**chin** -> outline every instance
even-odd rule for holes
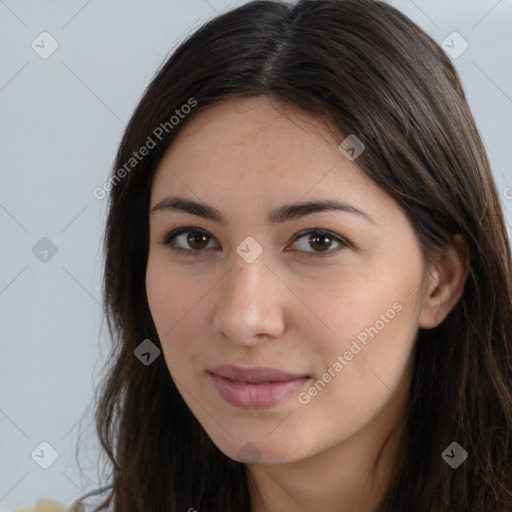
[[[264,438],[269,434],[267,433],[258,438],[254,437],[252,441],[247,437],[243,440],[233,442],[232,438],[227,444],[220,445],[215,443],[218,448],[228,457],[234,460],[248,464],[259,464],[272,465],[293,463],[308,456],[308,454],[304,453],[295,446],[284,446],[279,442],[274,443]]]

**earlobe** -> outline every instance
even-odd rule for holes
[[[465,283],[469,270],[470,259],[466,241],[458,234],[453,236],[452,241],[440,255],[434,269],[430,272],[428,285],[423,302],[423,307],[419,319],[419,328],[430,329],[436,327],[442,322],[457,303],[462,295]]]

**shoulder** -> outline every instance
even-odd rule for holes
[[[107,492],[112,487],[109,485],[91,491],[77,499],[69,506],[66,507],[63,503],[55,500],[47,499],[39,499],[34,506],[25,507],[14,510],[11,512],[94,512],[100,503],[108,496]],[[114,504],[110,503],[107,510],[101,508],[107,512],[112,512]]]
[[[46,499],[42,499],[37,501],[35,505],[31,507],[19,508],[12,512],[71,512],[71,509],[67,508],[60,502],[54,500]]]

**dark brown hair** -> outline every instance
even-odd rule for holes
[[[254,1],[214,18],[186,39],[163,65],[144,94],[125,131],[114,166],[105,241],[104,303],[113,344],[111,363],[105,375],[96,404],[96,428],[110,465],[108,494],[95,510],[104,510],[110,505],[115,512],[181,512],[193,507],[199,511],[250,512],[250,502],[245,465],[226,457],[212,442],[177,392],[163,357],[146,367],[134,356],[134,350],[145,338],[160,344],[150,313],[145,288],[145,275],[148,253],[150,186],[159,161],[187,121],[205,109],[234,97],[266,95],[334,125],[341,139],[354,133],[367,147],[356,163],[380,187],[392,197],[410,218],[427,263],[459,233],[466,239],[470,257],[470,268],[461,299],[437,328],[418,331],[405,430],[392,481],[379,510],[383,512],[485,512],[512,511],[512,282],[511,255],[503,214],[486,154],[455,69],[440,47],[409,19],[393,7],[375,0],[302,0],[294,4],[274,1]],[[119,170],[150,138],[155,139],[155,129],[168,122],[154,148],[119,180]],[[453,470],[440,455],[455,440],[470,454],[465,463]],[[192,98],[198,105],[172,127],[169,118]]]

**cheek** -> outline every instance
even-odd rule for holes
[[[198,359],[204,351],[202,345],[206,339],[204,328],[205,323],[200,318],[207,301],[207,296],[212,287],[205,281],[192,278],[173,268],[168,268],[168,264],[159,265],[149,261],[146,276],[146,289],[150,311],[162,346],[163,353],[170,371],[174,374],[180,374],[181,367],[190,367],[189,363]]]
[[[316,356],[321,363],[317,368],[316,381],[298,397],[302,419],[309,430],[313,431],[318,428],[313,418],[324,417],[324,429],[338,432],[340,436],[348,436],[360,429],[391,402],[400,397],[405,401],[415,329],[413,309],[409,304],[393,300],[397,295],[392,293],[385,296],[357,294],[335,306],[329,300],[322,304],[333,320],[330,326],[335,331],[336,335],[314,337]],[[314,336],[314,328],[310,328],[310,334]]]
[[[201,297],[201,290],[197,288],[189,278],[185,278],[177,269],[161,262],[156,257],[149,260],[146,275],[146,289],[150,310],[159,335],[165,337],[171,335],[172,331],[190,314]]]
[[[352,341],[367,327],[374,324],[381,314],[391,307],[393,302],[391,298],[393,294],[384,293],[373,284],[354,277],[351,280],[344,278],[336,282],[332,281],[329,291],[322,291],[311,285],[303,292],[307,299],[306,304],[309,310],[307,315],[302,314],[304,324],[307,316],[308,331],[316,333],[315,339],[322,339],[322,344],[328,349],[333,349],[338,352],[348,350]]]
[[[303,325],[307,325],[308,338],[316,342],[309,347],[321,358],[326,370],[339,362],[338,356],[342,356],[342,372],[339,365],[337,375],[343,373],[346,379],[344,386],[365,388],[359,384],[365,381],[371,368],[382,371],[393,381],[402,372],[407,364],[417,331],[418,313],[414,300],[416,295],[410,292],[409,282],[415,282],[412,273],[409,280],[390,273],[383,279],[343,279],[323,295],[316,290],[309,293],[309,301],[317,316],[310,315],[310,324],[303,321]]]

